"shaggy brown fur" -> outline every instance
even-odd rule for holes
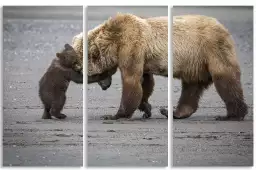
[[[183,16],[179,16],[173,17],[173,33],[172,38],[173,42],[173,77],[178,78],[182,80],[182,89],[181,96],[179,100],[177,108],[173,113],[173,117],[177,119],[180,118],[186,118],[192,115],[197,109],[199,100],[204,90],[208,88],[213,82],[223,102],[225,102],[227,110],[227,116],[215,118],[218,120],[243,120],[245,115],[247,114],[247,106],[244,100],[240,77],[241,76],[240,69],[236,56],[234,42],[228,30],[214,18],[197,15],[185,15]]]
[[[69,81],[74,81],[76,83],[83,83],[83,75],[79,72],[74,71],[72,67],[76,65],[77,61],[77,57],[76,54],[73,49],[70,45],[66,44],[65,49],[61,52],[60,53],[56,53],[57,58],[53,59],[53,60],[50,66],[39,82],[39,96],[44,106],[44,112],[42,118],[43,119],[51,119],[51,115],[59,119],[63,119],[66,118],[66,115],[61,113],[61,109],[62,110],[66,100],[66,91],[69,85]]]
[[[111,115],[104,116],[105,119],[129,118],[133,115],[134,111],[138,108],[146,112],[150,109],[145,109],[147,101],[153,90],[154,83],[153,80],[153,74],[168,77],[168,17],[158,17],[143,19],[131,14],[119,14],[112,18],[111,18],[96,28],[88,32],[88,83],[92,83],[100,81],[108,77],[110,71],[120,68],[123,86],[121,102],[117,114],[113,116]],[[144,78],[145,84],[141,83],[142,74],[149,74]]]
[[[80,33],[73,37],[72,42],[72,46],[75,51],[77,54],[78,61],[75,67],[76,71],[80,71],[82,74],[83,70],[83,32]]]

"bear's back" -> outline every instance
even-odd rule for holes
[[[210,39],[210,40],[215,39],[219,37],[225,37],[230,35],[227,29],[216,19],[215,18],[202,15],[182,15],[180,16],[174,16],[173,18],[173,22],[172,27],[173,25],[173,36],[185,37],[190,38],[194,38],[198,39],[199,38],[203,38],[199,41],[202,41]]]

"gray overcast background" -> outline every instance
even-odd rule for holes
[[[4,6],[3,18],[7,19],[35,19],[42,20],[46,19],[47,20],[54,19],[71,20],[69,19],[76,20],[82,20],[83,18],[83,11],[82,6]]]

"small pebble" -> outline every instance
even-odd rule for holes
[[[114,130],[107,130],[107,132],[117,132]]]

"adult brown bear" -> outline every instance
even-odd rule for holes
[[[142,110],[146,109],[145,113],[149,109],[148,100],[153,91],[154,83],[153,74],[168,77],[168,17],[156,17],[143,19],[134,15],[128,14],[122,14],[118,13],[114,18],[110,18],[105,22],[92,30],[88,32],[88,83],[98,82],[114,74],[118,68],[120,69],[123,85],[121,103],[118,111],[116,115],[105,115],[104,118],[107,119],[130,118],[136,109],[138,108]],[[143,81],[141,84],[141,79],[143,76]],[[151,117],[149,113],[147,117]]]
[[[182,16],[177,16],[173,17],[172,41],[173,61],[173,77],[181,79],[182,83],[182,89],[181,96],[179,100],[177,108],[173,113],[174,118],[185,118],[191,116],[197,109],[199,100],[203,92],[209,85],[214,84],[220,96],[225,103],[227,111],[227,116],[220,116],[215,119],[220,120],[243,120],[248,111],[247,106],[244,100],[240,77],[241,76],[240,69],[236,56],[234,42],[228,30],[214,18],[200,15],[186,15]]]
[[[179,16],[173,18],[172,43],[173,59],[173,77],[181,79],[182,83],[182,93],[177,108],[173,114],[173,118],[186,118],[190,116],[197,110],[200,97],[204,89],[214,82],[216,89],[225,103],[227,108],[227,116],[223,117],[217,117],[218,120],[242,120],[247,113],[247,106],[244,101],[243,93],[240,80],[240,69],[235,52],[234,43],[231,36],[226,28],[215,19],[207,16],[191,15]],[[110,119],[127,118],[131,117],[134,111],[143,103],[142,99],[144,90],[151,81],[142,86],[139,79],[145,74],[153,75],[154,74],[168,77],[168,21],[167,17],[159,17],[144,19],[138,17],[130,14],[119,14],[114,18],[110,19],[88,33],[88,83],[98,82],[115,73],[116,69],[119,68],[121,72],[123,87],[121,103],[118,111],[115,116],[108,115],[104,117]],[[161,113],[167,115],[167,110],[161,110]],[[152,86],[151,94],[153,90]]]

